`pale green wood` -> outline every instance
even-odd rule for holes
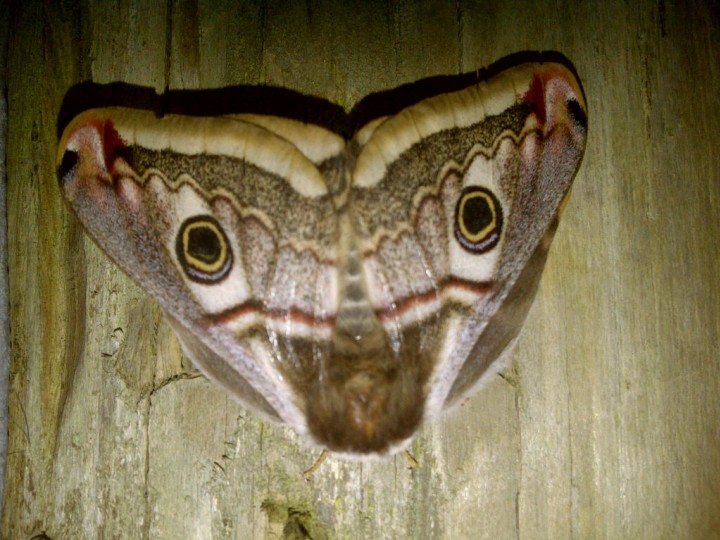
[[[29,538],[44,531],[50,538],[278,538],[304,527],[315,538],[714,538],[720,530],[720,350],[720,158],[717,151],[720,32],[717,8],[703,3],[601,3],[339,2],[203,2],[170,4],[89,2],[78,8],[15,2],[11,21],[8,174],[12,339],[9,451],[2,538]],[[574,62],[586,91],[590,114],[588,149],[554,244],[538,297],[508,368],[475,397],[422,432],[411,447],[422,468],[409,473],[404,457],[364,464],[327,461],[309,484],[300,475],[318,456],[287,429],[266,425],[227,398],[182,359],[176,340],[154,302],[109,262],[84,234],[61,198],[54,176],[55,120],[64,92],[79,80],[122,81],[152,88],[213,88],[235,84],[271,84],[330,99],[348,109],[365,95],[435,75],[472,71],[520,50],[558,50]]]

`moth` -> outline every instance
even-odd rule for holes
[[[204,374],[265,420],[286,424],[311,442],[345,459],[373,458],[404,451],[419,427],[473,393],[497,372],[514,344],[537,289],[553,235],[585,148],[588,112],[577,78],[561,64],[523,64],[459,91],[437,95],[365,125],[349,140],[320,126],[280,117],[249,114],[208,117],[165,115],[127,108],[92,109],[78,115],[62,133],[57,158],[60,187],[79,221],[105,253],[160,303],[178,337],[184,352]]]

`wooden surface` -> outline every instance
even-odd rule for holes
[[[720,154],[717,140],[720,127],[720,15],[717,4],[697,2],[426,2],[241,2],[111,3],[89,0],[83,3],[15,2],[10,23],[8,188],[12,351],[8,456],[2,538],[27,538],[43,533],[50,538],[302,538],[303,531],[313,538],[720,538]],[[183,361],[174,337],[155,304],[109,262],[85,236],[62,199],[54,175],[57,114],[65,91],[82,80],[119,81],[156,88],[203,88],[262,83],[324,97],[349,109],[363,96],[435,75],[471,72],[516,51],[559,50],[575,64],[586,91],[590,120],[588,149],[548,262],[539,294],[508,369],[458,411],[423,430],[410,449],[423,467],[410,473],[403,457],[363,464],[327,461],[309,484],[300,475],[317,457],[288,430],[265,424],[235,404]]]

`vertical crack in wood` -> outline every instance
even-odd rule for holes
[[[514,411],[518,434],[518,446],[519,451],[517,487],[515,499],[515,533],[517,539],[521,538],[521,508],[520,510],[523,476],[524,454],[523,456],[524,446],[522,443],[523,439],[523,428],[520,403],[522,386],[520,380],[520,372],[515,362],[512,369],[513,373],[512,377],[506,380],[510,383],[513,388],[514,396]]]
[[[458,73],[461,73],[463,70],[464,61],[463,54],[463,23],[462,0],[457,0],[456,5],[457,36],[458,54]]]
[[[169,90],[171,63],[172,39],[173,31],[172,33],[173,21],[173,10],[174,4],[173,0],[168,0],[166,5],[165,50],[164,79],[163,91],[166,92]]]
[[[572,418],[572,395],[570,387],[568,383],[568,389],[566,398],[567,418],[567,440],[568,448],[567,452],[569,463],[569,469],[567,477],[569,485],[568,488],[569,499],[568,503],[569,507],[568,518],[568,529],[572,538],[576,529],[575,518],[574,469]],[[565,372],[566,381],[571,381],[572,372],[565,356]]]
[[[144,504],[144,508],[143,539],[146,540],[150,538],[151,517],[152,515],[149,488],[150,460],[150,413],[152,404],[151,400],[153,390],[144,398],[145,402],[144,412],[145,440],[145,453],[144,476],[143,482],[144,488],[143,492]],[[153,373],[153,380],[155,378]]]

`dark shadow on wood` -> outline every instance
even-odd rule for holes
[[[544,52],[522,51],[503,58],[484,68],[463,74],[431,77],[366,96],[348,113],[340,106],[320,97],[306,95],[289,89],[262,85],[247,85],[198,90],[171,90],[159,95],[151,88],[121,83],[99,84],[87,81],[73,86],[65,95],[58,118],[58,138],[71,119],[87,109],[119,106],[154,111],[156,115],[177,114],[193,116],[213,116],[229,114],[248,113],[278,116],[322,126],[349,139],[361,127],[375,118],[394,114],[411,105],[436,95],[460,90],[489,79],[508,68],[525,63],[557,62],[575,72],[574,67],[564,55],[554,51]]]

